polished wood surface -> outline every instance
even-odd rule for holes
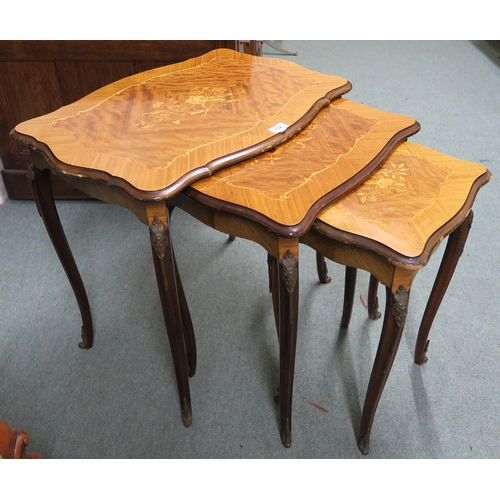
[[[284,60],[256,57],[225,49],[218,49],[202,56],[180,63],[144,72],[118,81],[100,89],[80,100],[51,113],[17,125],[11,135],[14,140],[43,152],[52,168],[68,176],[93,179],[118,187],[134,198],[146,201],[156,201],[170,196],[195,180],[207,176],[225,166],[250,158],[285,141],[306,126],[319,110],[350,89],[352,85],[344,78],[320,74]]]
[[[319,113],[310,125],[290,141],[263,155],[227,168],[193,184],[188,190],[189,196],[215,208],[257,220],[264,226],[282,236],[297,236],[306,231],[322,208],[363,182],[380,164],[397,144],[419,130],[419,125],[413,118],[381,111],[344,98],[339,98]]]
[[[311,165],[321,171],[322,161],[331,164],[330,150],[326,146],[314,161],[302,154],[305,150],[303,137],[309,132],[316,134],[328,110],[324,110],[306,130],[275,151],[290,151],[289,163],[276,163],[282,176],[259,175],[259,165],[270,166],[273,153],[268,153],[240,166],[231,167],[192,185],[173,200],[183,209],[204,223],[220,231],[256,242],[267,250],[270,281],[280,348],[280,428],[283,445],[291,446],[291,434],[294,357],[297,335],[299,242],[312,247],[321,255],[346,266],[346,282],[344,307],[341,323],[345,327],[349,326],[354,296],[356,269],[363,269],[373,274],[370,298],[372,319],[378,316],[375,284],[380,281],[386,288],[385,316],[379,346],[367,391],[360,427],[358,445],[362,453],[368,453],[373,419],[399,345],[407,312],[411,285],[419,269],[425,266],[441,240],[450,235],[450,241],[420,329],[415,356],[417,363],[425,356],[430,326],[458,261],[470,227],[471,209],[478,190],[489,181],[491,174],[482,165],[453,158],[420,145],[404,141],[394,148],[366,181],[318,213],[313,225],[298,238],[268,229],[274,227],[261,215],[271,213],[274,221],[283,215],[278,210],[269,212],[266,204],[259,204],[259,199],[267,200],[266,187],[278,186],[282,193],[290,191],[293,168],[302,173],[304,167]],[[232,179],[240,175],[248,181],[236,185],[258,195],[244,199],[237,188],[230,190]],[[377,154],[377,147],[365,149],[358,166],[369,164]],[[324,260],[317,259],[322,282],[328,282]],[[352,163],[335,162],[339,168],[352,168]],[[336,131],[344,124],[343,118],[338,118]],[[298,202],[290,205],[299,213]],[[221,195],[222,201],[206,193]],[[335,109],[337,101],[329,107]]]
[[[412,269],[418,269],[426,264],[437,243],[459,225],[470,210],[479,188],[488,182],[491,174],[483,165],[454,158],[418,144],[406,142],[398,147],[378,171],[352,193],[320,212],[314,228],[342,241],[356,242],[363,240],[363,245],[374,249],[394,263]]]
[[[307,232],[319,211],[327,204],[355,188],[375,170],[398,144],[419,130],[419,124],[412,118],[382,112],[346,99],[337,99],[328,107],[321,111],[310,126],[273,151],[237,165],[228,167],[207,178],[193,184],[170,201],[211,227],[230,235],[254,241],[267,251],[271,291],[279,344],[280,385],[279,390],[280,420],[280,434],[283,446],[290,447],[292,439],[292,414],[293,382],[298,320],[299,278],[299,236]]]
[[[28,435],[25,431],[18,429],[14,429],[10,427],[4,422],[0,422],[0,459],[39,459],[44,458],[40,454],[32,452],[27,452],[25,448],[29,445],[30,440]]]
[[[122,78],[141,72],[199,56],[218,48],[227,48],[255,55],[259,52],[259,45],[250,40],[243,44],[236,40],[0,40],[0,154],[4,169],[1,173],[10,199],[31,199],[32,194],[26,179],[26,171],[31,161],[28,147],[9,140],[9,133],[16,124],[54,111],[62,106],[67,105],[102,87]],[[54,197],[68,199],[88,197],[57,177],[53,182]]]
[[[378,348],[368,386],[360,424],[358,447],[362,453],[368,454],[372,426],[376,410],[398,349],[407,315],[411,285],[419,269],[426,265],[430,257],[441,241],[449,234],[449,241],[421,323],[415,350],[415,362],[421,364],[425,359],[431,325],[463,250],[472,221],[472,206],[477,193],[491,178],[490,172],[482,165],[457,159],[416,144],[405,142],[398,147],[369,179],[354,191],[322,211],[310,231],[301,238],[301,242],[315,249],[318,254],[318,271],[320,280],[325,283],[324,265],[319,257],[324,256],[346,267],[346,280],[344,310],[341,325],[348,328],[353,303],[356,271],[359,267],[371,273],[369,296],[369,313],[372,320],[379,317],[376,292],[379,281],[386,287],[385,316]]]
[[[29,171],[38,208],[76,294],[84,325],[80,347],[89,348],[93,340],[90,311],[84,288],[60,225],[50,191],[50,171],[55,173],[91,196],[129,208],[149,229],[156,276],[176,374],[183,424],[189,426],[193,418],[188,377],[196,371],[196,348],[189,313],[177,269],[169,228],[171,211],[176,205],[214,229],[259,243],[267,252],[272,299],[278,335],[280,383],[279,390],[280,436],[285,448],[292,444],[292,398],[298,318],[299,278],[299,242],[309,245],[321,254],[348,267],[347,280],[352,286],[356,268],[366,269],[387,288],[386,312],[380,344],[367,394],[359,441],[360,450],[367,453],[372,420],[401,338],[411,284],[417,270],[425,264],[435,247],[448,233],[459,234],[446,259],[452,262],[462,244],[465,224],[478,189],[490,178],[487,170],[403,141],[420,129],[414,118],[388,113],[339,97],[352,87],[347,80],[307,70],[288,61],[258,58],[228,50],[217,50],[198,58],[119,80],[56,112],[18,125],[10,137],[30,148],[34,166]],[[327,216],[338,206],[344,207],[343,215],[332,221]],[[346,289],[346,302],[352,303],[354,287]],[[346,308],[342,321],[348,324],[351,311]],[[326,266],[321,267],[322,278],[326,282]]]
[[[223,168],[269,151],[297,135],[325,108],[352,87],[344,78],[321,74],[280,59],[265,59],[220,49],[183,63],[152,70],[120,80],[50,114],[19,124],[11,133],[12,139],[29,147],[33,163],[28,172],[38,209],[77,298],[83,322],[81,348],[90,348],[93,343],[92,319],[85,290],[59,221],[51,192],[52,172],[92,197],[129,208],[149,229],[156,278],[176,374],[183,424],[188,427],[193,419],[188,378],[196,372],[196,348],[192,325],[177,269],[170,233],[170,212],[186,186]],[[269,232],[255,222],[256,235],[275,261],[272,268],[279,286],[273,292],[274,302],[279,305],[280,379],[280,432],[285,447],[291,444],[291,409],[298,309],[297,260],[298,238],[265,237]],[[367,162],[384,150],[387,155],[390,145],[385,141],[379,148],[369,148]],[[418,128],[413,120],[411,130],[401,131],[400,123],[393,131],[399,141]]]

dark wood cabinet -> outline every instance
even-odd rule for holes
[[[11,141],[8,134],[18,123],[48,113],[77,100],[95,90],[114,81],[142,71],[178,62],[201,55],[217,48],[227,48],[257,55],[261,45],[254,41],[218,41],[214,40],[150,41],[141,40],[137,41],[4,41],[0,42],[0,155],[4,168],[2,176],[9,197],[16,199],[30,199],[33,195],[26,179],[26,170],[31,162],[29,150]],[[79,199],[88,197],[67,183],[53,178],[54,198]]]

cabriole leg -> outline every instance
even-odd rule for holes
[[[415,363],[419,365],[428,361],[426,354],[429,342],[428,338],[431,326],[453,275],[465,245],[473,219],[473,214],[472,210],[462,224],[454,231],[449,235],[447,244],[436,279],[421,322],[417,339],[415,351]]]
[[[179,297],[179,303],[182,326],[183,337],[185,345],[188,368],[188,373],[189,377],[193,377],[196,373],[197,355],[194,330],[189,309],[178,270],[174,254],[172,249],[174,268],[175,266],[175,273],[178,297]]]
[[[407,313],[409,296],[409,291],[405,287],[401,285],[394,294],[388,286],[386,289],[386,307],[382,332],[369,383],[366,396],[361,420],[358,443],[358,447],[363,454],[368,454],[371,429],[377,407],[392,366],[401,338]]]
[[[92,347],[93,343],[93,328],[90,307],[87,295],[79,272],[68,243],[54,202],[51,183],[51,171],[47,169],[42,170],[35,168],[31,165],[28,171],[28,177],[33,191],[34,197],[39,213],[42,218],[55,250],[66,273],[71,285],[79,307],[83,323],[81,331],[81,342],[77,345],[83,349],[88,349]]]
[[[183,336],[186,352],[188,367],[188,373],[189,377],[193,377],[196,373],[197,357],[196,344],[194,330],[189,309],[178,270],[174,250],[172,246],[173,263],[175,268],[175,273],[177,289],[182,325]],[[169,207],[169,217],[171,217],[175,207]]]
[[[298,260],[296,255],[288,249],[279,262],[278,270],[279,274],[279,327],[280,377],[279,397],[280,409],[280,434],[283,445],[287,448],[291,446],[292,402],[294,371],[295,361],[298,315],[298,297],[299,293],[298,272]]]
[[[318,252],[316,252],[316,260],[318,276],[320,282],[326,284],[331,282],[331,278],[328,274],[328,270],[325,257],[321,254]]]
[[[188,365],[183,335],[184,335],[177,285],[176,268],[170,239],[168,214],[165,210],[162,219],[156,215],[150,218],[150,232],[153,254],[153,258],[160,297],[176,374],[182,413],[182,419],[185,426],[192,425],[192,414],[188,375]]]
[[[374,320],[379,319],[381,315],[379,311],[378,297],[377,296],[379,282],[376,277],[370,274],[368,297],[368,308],[369,318]]]
[[[346,266],[345,271],[344,301],[343,308],[343,312],[341,322],[341,326],[344,328],[348,328],[351,318],[354,301],[354,297],[356,285],[357,272],[357,268],[351,267]]]

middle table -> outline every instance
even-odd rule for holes
[[[227,168],[190,186],[172,200],[172,204],[179,207],[207,225],[224,233],[254,241],[267,250],[272,296],[279,342],[279,373],[280,437],[285,448],[291,445],[293,382],[298,319],[299,275],[299,239],[308,232],[320,211],[363,182],[379,166],[398,144],[419,130],[419,125],[413,118],[384,112],[340,97],[319,113],[309,126],[289,141],[258,157]]]

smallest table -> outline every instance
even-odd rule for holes
[[[425,266],[441,241],[450,234],[439,272],[423,318],[416,345],[415,361],[420,365],[424,359],[430,327],[449,283],[464,246],[472,220],[472,206],[478,190],[491,179],[491,173],[482,165],[456,159],[419,145],[407,142],[399,145],[375,174],[357,189],[320,213],[311,230],[300,241],[315,249],[319,254],[347,267],[346,296],[342,325],[347,328],[353,303],[355,271],[358,267],[371,273],[370,316],[376,318],[376,286],[378,281],[386,287],[385,315],[380,341],[366,395],[360,426],[358,446],[362,453],[368,453],[370,433],[377,406],[394,361],[403,330],[407,313],[411,284],[419,269]],[[324,269],[319,258],[320,280],[325,281]]]

